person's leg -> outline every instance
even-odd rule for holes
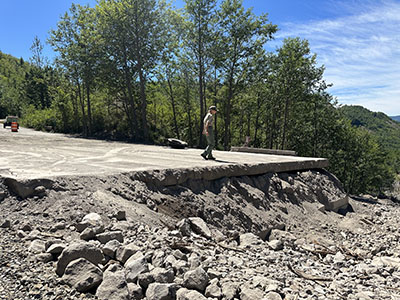
[[[208,146],[207,149],[207,156],[208,158],[212,158],[212,150],[214,149],[215,145],[215,140],[213,128],[209,128],[209,135],[207,137]]]

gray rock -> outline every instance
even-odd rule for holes
[[[151,262],[152,260],[152,265],[156,267],[164,267],[165,264],[164,263],[166,256],[165,252],[163,250],[159,249],[158,249],[153,253],[152,257]]]
[[[172,300],[176,299],[176,285],[172,284],[160,283],[151,283],[148,287],[146,291],[146,299],[149,300]]]
[[[36,261],[44,263],[47,263],[53,260],[53,255],[49,253],[40,253],[35,256]]]
[[[177,291],[176,296],[176,300],[207,300],[207,298],[203,295],[197,291],[184,288],[181,288]]]
[[[41,240],[33,240],[30,245],[28,249],[31,252],[36,254],[45,252],[45,242]]]
[[[198,217],[191,217],[189,219],[191,226],[192,230],[196,233],[201,235],[209,239],[211,239],[212,235],[210,230],[204,220]]]
[[[296,237],[292,234],[289,232],[282,230],[276,229],[272,229],[269,237],[269,241],[276,240],[280,240],[284,241],[293,242],[296,240]]]
[[[96,296],[101,300],[130,300],[128,285],[125,278],[125,273],[122,266],[115,264],[111,264],[106,270],[103,274],[103,280],[98,288],[97,287]]]
[[[239,237],[239,243],[240,247],[244,248],[245,247],[249,247],[254,245],[258,245],[264,242],[257,236],[252,233],[244,233],[246,234],[241,234]]]
[[[377,267],[391,267],[400,268],[400,258],[396,257],[393,257],[384,256],[380,257],[376,257],[372,260],[371,265]]]
[[[161,283],[172,283],[174,279],[174,274],[173,270],[169,269],[169,270],[162,268],[156,267],[150,272],[143,273],[138,275],[138,283],[145,291],[149,285],[150,284],[154,282]]]
[[[201,261],[198,255],[194,253],[192,253],[189,258],[188,261],[189,265],[191,270],[196,269],[196,268],[201,266]]]
[[[124,239],[123,235],[121,231],[109,231],[111,232],[106,232],[99,234],[96,235],[97,240],[99,240],[102,244],[106,244],[108,242],[112,240],[116,240],[120,242],[121,243],[123,243]]]
[[[176,226],[183,236],[190,236],[191,232],[191,225],[189,220],[185,218],[178,222]]]
[[[66,268],[63,277],[62,276],[63,281],[80,292],[86,292],[91,290],[97,287],[101,283],[102,279],[102,273],[100,269],[87,260],[83,258],[79,258],[70,262]]]
[[[212,280],[211,280],[205,291],[205,296],[208,297],[215,298],[219,299],[222,298],[222,290],[218,284],[218,279],[214,279]]]
[[[10,220],[5,220],[1,223],[0,228],[9,228],[11,227],[11,223]]]
[[[125,264],[125,268],[126,278],[127,282],[136,282],[137,278],[138,278],[139,274],[145,273],[149,271],[148,264],[145,257],[142,252],[137,252],[127,260]]]
[[[262,299],[264,294],[262,290],[255,288],[252,289],[248,288],[242,288],[240,294],[240,299],[243,300],[247,300]]]
[[[272,241],[268,242],[269,247],[273,250],[276,251],[282,250],[284,247],[283,242],[280,240],[270,240]]]
[[[168,269],[156,267],[149,273],[151,273],[153,277],[155,282],[162,283],[172,283],[174,279],[174,273],[172,269]]]
[[[92,227],[86,227],[80,234],[80,239],[87,241],[92,240],[96,237],[96,230]]]
[[[0,191],[0,202],[4,200],[6,197],[6,193],[4,191]]]
[[[102,220],[100,215],[96,213],[90,213],[86,215],[85,215],[82,220],[81,223],[86,224],[88,224],[93,227],[102,226],[103,224]]]
[[[263,300],[282,300],[282,297],[276,292],[270,291],[272,292],[266,293],[268,294],[264,296]]]
[[[226,300],[231,300],[235,298],[238,293],[238,287],[236,283],[230,282],[225,283],[221,284],[222,288],[222,292],[223,296]]]
[[[94,245],[90,243],[81,241],[82,242],[77,242],[72,244],[65,248],[61,254],[57,263],[56,272],[58,276],[62,276],[66,267],[70,262],[79,258],[84,258],[96,265],[100,264],[104,259],[102,251]]]
[[[111,240],[104,245],[102,249],[104,254],[112,258],[115,258],[115,255],[117,251],[121,245],[121,244],[119,241],[115,240]]]
[[[186,272],[188,268],[188,264],[187,262],[182,260],[178,260],[171,254],[166,257],[164,261],[164,266],[173,268],[174,272],[177,273],[182,273]]]
[[[47,248],[46,252],[49,253],[57,255],[62,253],[62,252],[66,247],[66,245],[58,243],[56,243],[51,245]]]
[[[128,283],[128,288],[131,299],[129,300],[140,300],[144,298],[143,292],[142,288],[138,285],[134,283]]]
[[[117,211],[114,216],[115,216],[115,218],[119,221],[127,220],[126,219],[126,211],[125,211],[119,210],[121,211]]]
[[[130,243],[130,244],[123,246],[119,247],[116,252],[116,259],[124,264],[130,257],[142,249],[134,244],[135,243]]]
[[[146,272],[146,273],[139,274],[138,277],[137,282],[142,289],[145,290],[147,289],[150,284],[155,282],[154,277],[150,272]]]
[[[24,231],[25,232],[32,231],[33,229],[31,225],[27,223],[23,224],[22,224],[20,228],[20,230]]]
[[[195,289],[203,293],[205,289],[208,284],[209,280],[209,278],[206,272],[205,272],[203,268],[199,267],[191,271],[185,272],[184,277],[183,286],[189,289]]]

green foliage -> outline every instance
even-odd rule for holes
[[[22,120],[21,125],[27,127],[42,131],[49,130],[61,131],[62,125],[58,116],[58,112],[56,109],[48,108],[40,110],[37,110],[33,105],[29,105],[24,108],[22,114],[23,112],[24,117]]]
[[[20,115],[22,106],[25,101],[24,85],[24,81],[25,75],[29,68],[29,64],[25,62],[22,58],[18,59],[10,55],[0,52],[0,118],[5,118],[6,115]]]
[[[340,110],[346,118],[350,120],[352,125],[358,127],[364,128],[377,138],[380,143],[389,151],[400,151],[400,123],[392,119],[383,113],[379,112],[373,112],[361,106],[342,106]]]

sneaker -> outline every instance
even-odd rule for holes
[[[216,158],[212,156],[211,156],[206,159],[212,160],[216,160]]]
[[[202,153],[201,156],[206,160],[208,160],[208,157],[207,159],[206,154]]]

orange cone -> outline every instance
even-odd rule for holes
[[[17,122],[12,122],[11,125],[11,131],[14,132],[18,132],[18,126]]]

